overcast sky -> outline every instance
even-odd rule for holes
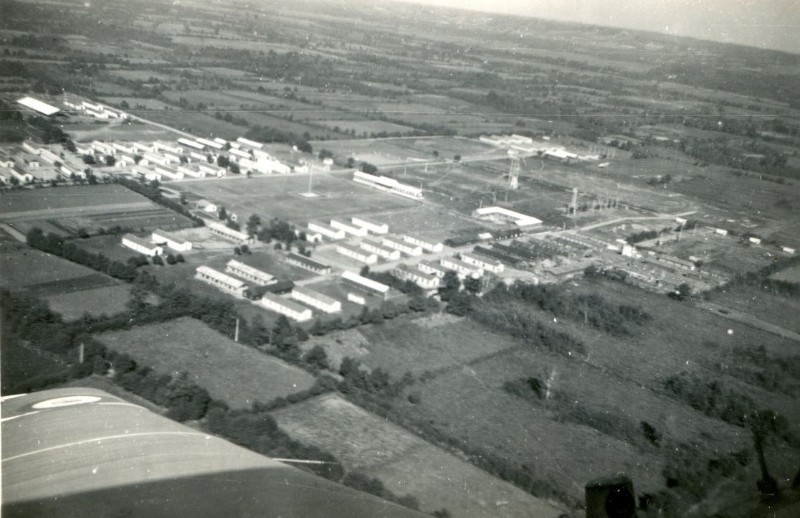
[[[400,0],[418,3],[531,16],[541,18],[646,30],[787,51],[800,54],[800,0]]]

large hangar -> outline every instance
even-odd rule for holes
[[[223,516],[276,517],[418,517],[422,514],[371,495],[359,492],[280,462],[257,454],[221,439],[170,420],[100,390],[71,387],[3,398],[2,406],[2,512],[7,517],[87,516],[216,517]]]

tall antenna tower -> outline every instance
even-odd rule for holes
[[[516,156],[512,156],[511,159],[508,182],[508,189],[512,190],[516,190],[519,186],[518,181],[520,166],[520,159]]]

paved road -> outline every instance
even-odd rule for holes
[[[788,339],[800,342],[800,334],[786,329],[774,324],[761,320],[754,316],[746,313],[710,302],[702,301],[697,303],[697,306],[725,317],[729,319],[782,337]]]

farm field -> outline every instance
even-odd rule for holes
[[[90,269],[40,251],[25,247],[18,249],[3,251],[0,255],[0,268],[2,272],[0,279],[1,286],[14,290],[22,289],[33,290],[42,286],[55,286],[66,283],[75,284],[97,284],[96,279],[109,279],[105,282],[116,283],[113,279],[102,275]]]
[[[382,193],[355,183],[347,176],[329,175],[314,175],[312,190],[321,196],[314,198],[304,198],[299,194],[308,190],[308,175],[274,176],[260,176],[212,181],[188,181],[175,184],[176,188],[190,192],[224,206],[246,219],[252,214],[260,214],[262,221],[277,217],[304,227],[308,220],[350,216],[360,214],[375,214],[402,207],[414,206],[415,202],[401,197]]]
[[[111,316],[122,312],[126,310],[127,303],[130,298],[130,285],[121,284],[77,291],[50,295],[45,297],[50,309],[62,315],[65,321],[71,321],[78,320],[86,314],[96,317],[103,315]]]
[[[233,408],[248,408],[256,401],[265,402],[310,388],[315,379],[303,370],[226,338],[199,321],[185,317],[173,321],[137,327],[131,330],[103,333],[95,337],[114,351],[128,354],[136,360],[153,367],[156,371],[172,373],[186,371],[191,380],[207,390],[213,398],[224,401]]]
[[[800,266],[794,266],[794,267],[784,270],[773,275],[772,278],[783,281],[796,283],[800,283]]]
[[[341,460],[347,469],[356,469],[382,481],[387,488],[397,494],[409,494],[419,499],[421,511],[431,512],[445,507],[454,516],[489,517],[519,517],[532,515],[555,518],[562,512],[557,506],[536,498],[509,484],[494,478],[443,450],[429,444],[406,431],[334,395],[322,395],[273,413],[280,427],[299,440],[328,450]]]
[[[11,223],[24,233],[36,226],[47,232],[46,226],[54,226],[62,233],[76,235],[81,228],[91,232],[101,228],[106,229],[116,226],[138,230],[159,228],[170,229],[191,226],[191,222],[188,218],[156,204],[144,197],[122,186],[113,184],[103,184],[90,186],[71,186],[55,188],[15,191],[7,193],[0,201],[0,220]]]
[[[382,325],[363,326],[356,329],[334,332],[321,337],[311,337],[303,348],[309,348],[319,344],[324,347],[329,358],[335,366],[346,356],[359,359],[364,365],[372,369],[380,368],[399,379],[408,371],[417,377],[427,373],[435,373],[460,370],[462,366],[519,346],[518,342],[506,336],[496,334],[469,320],[456,318],[442,313],[419,318],[402,317]]]
[[[778,295],[774,295],[766,291],[752,287],[737,286],[730,287],[724,292],[714,294],[711,300],[717,304],[750,314],[762,320],[795,332],[800,333],[800,303],[795,299]],[[791,270],[785,270],[779,273],[791,272]],[[773,278],[780,278],[776,274]]]

